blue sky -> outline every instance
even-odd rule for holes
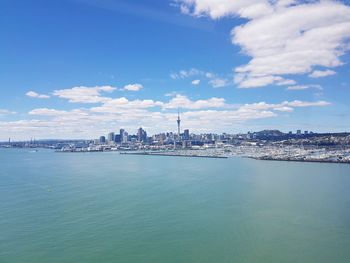
[[[151,133],[176,130],[176,109],[181,108],[183,127],[195,132],[225,132],[232,133],[274,128],[286,131],[298,129],[320,131],[350,131],[349,59],[350,17],[349,3],[345,1],[292,1],[286,0],[272,1],[262,0],[242,1],[216,0],[142,1],[92,0],[32,1],[6,0],[1,2],[0,15],[0,140],[36,138],[91,138],[124,128],[133,134],[140,125]]]

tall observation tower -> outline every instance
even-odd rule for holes
[[[180,139],[180,122],[181,124],[180,116],[179,112],[180,112],[178,108],[178,117],[177,121],[178,131],[178,135]]]

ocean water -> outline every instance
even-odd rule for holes
[[[116,153],[57,153],[47,150],[31,151],[24,149],[0,149],[0,263],[129,262],[158,262],[162,263],[173,262],[211,262],[215,263],[228,262],[266,263],[311,262],[343,263],[350,262],[350,165],[337,164],[304,163],[261,161],[241,158],[219,159],[209,159],[174,157],[120,155]]]

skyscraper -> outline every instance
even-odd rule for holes
[[[108,135],[108,141],[110,142],[114,142],[114,132],[110,132]]]
[[[101,144],[104,144],[106,140],[105,141],[105,136],[100,136],[99,141]]]
[[[185,129],[184,131],[184,135],[182,136],[184,136],[184,140],[189,140],[190,138],[190,136],[189,129]]]
[[[115,134],[115,141],[116,143],[120,143],[122,141],[121,138],[120,134]]]
[[[121,142],[124,142],[124,134],[125,130],[124,129],[120,129],[120,134],[119,132]]]
[[[124,139],[121,141],[125,143],[129,141],[129,140],[128,136],[129,138],[128,132],[124,131],[123,134],[123,138]]]
[[[140,142],[145,142],[147,139],[147,134],[145,130],[144,130],[140,127],[138,130],[137,136],[137,140]]]

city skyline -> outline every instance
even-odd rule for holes
[[[10,137],[14,140],[22,140],[34,137],[38,139],[90,139],[123,128],[128,131],[135,131],[142,126],[150,135],[166,131],[177,133],[178,108],[181,110],[181,128],[197,133],[236,133],[269,129],[278,129],[285,132],[301,129],[319,132],[342,132],[350,130],[350,124],[343,120],[350,118],[349,67],[350,7],[346,1],[224,1],[183,0],[175,1],[154,1],[151,6],[147,1],[136,1],[132,3],[124,1],[66,0],[59,4],[36,0],[25,3],[17,0],[4,2],[0,12],[3,22],[0,26],[4,39],[0,44],[2,63],[0,83],[2,92],[0,110],[0,141],[6,141]]]

